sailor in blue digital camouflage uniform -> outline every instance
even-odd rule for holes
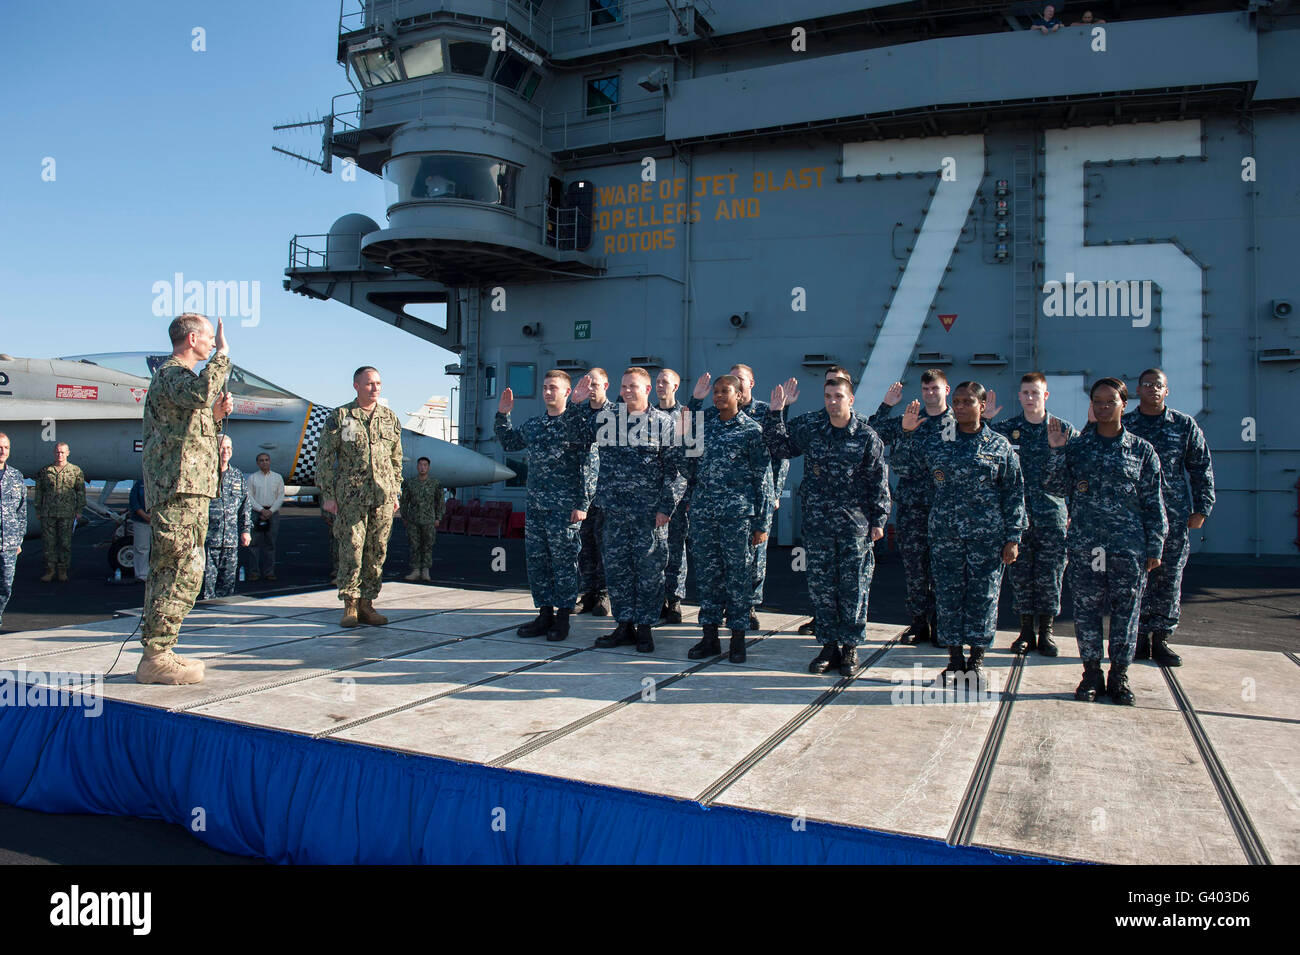
[[[585,520],[581,523],[579,561],[579,569],[581,600],[574,608],[575,613],[589,613],[594,616],[608,616],[611,609],[601,550],[604,524],[604,511],[599,505],[592,503]],[[606,405],[609,382],[608,375],[602,367],[592,367],[588,373],[591,391],[588,401],[591,409],[599,411]],[[593,501],[599,472],[599,449],[592,446],[586,471],[588,483],[587,492],[588,499]]]
[[[531,638],[545,634],[548,641],[562,641],[569,635],[571,614],[578,591],[578,560],[581,526],[589,510],[589,448],[572,440],[564,416],[571,390],[571,377],[562,370],[551,370],[544,376],[542,391],[545,413],[528,419],[518,429],[511,426],[510,414],[514,404],[513,390],[506,388],[501,395],[493,429],[502,447],[509,452],[527,451],[527,510],[525,524],[525,545],[530,589],[539,613],[533,621],[516,629],[519,636]]]
[[[1164,499],[1169,527],[1159,567],[1149,574],[1141,607],[1135,659],[1150,659],[1167,666],[1181,666],[1181,658],[1167,645],[1179,623],[1182,577],[1190,550],[1188,530],[1202,528],[1213,507],[1215,495],[1211,455],[1203,432],[1193,417],[1166,406],[1170,386],[1163,371],[1152,367],[1141,374],[1138,385],[1138,407],[1123,417],[1124,428],[1151,443],[1160,459]]]
[[[238,558],[240,545],[247,547],[251,544],[251,504],[246,478],[239,469],[229,465],[234,448],[230,436],[222,435],[218,443],[219,466],[218,495],[209,502],[207,531],[204,546],[206,559],[201,597],[205,599],[234,595],[238,576]]]
[[[739,411],[740,380],[733,375],[723,375],[713,384],[713,404],[717,414],[704,416],[702,454],[685,458],[688,481],[687,499],[695,521],[691,544],[700,598],[699,621],[703,629],[703,639],[687,652],[692,660],[720,654],[719,625],[725,623],[730,631],[729,661],[742,664],[746,659],[745,643],[753,589],[752,548],[765,542],[770,529],[772,487],[770,455],[760,425]]]
[[[0,623],[12,592],[12,585],[17,561],[27,529],[27,492],[23,473],[8,463],[11,447],[8,435],[0,431]]]
[[[604,508],[605,524],[601,545],[607,585],[617,626],[613,632],[596,640],[596,647],[613,647],[635,643],[638,652],[648,653],[654,650],[652,627],[658,622],[662,608],[667,550],[667,524],[685,489],[682,448],[673,418],[650,406],[651,377],[644,368],[630,367],[621,378],[621,403],[609,403],[599,412],[586,404],[591,384],[586,375],[573,390],[573,402],[565,414],[573,439],[586,447],[597,445],[600,449],[600,469],[594,503]]]
[[[1074,695],[1081,701],[1095,701],[1105,693],[1118,704],[1133,705],[1134,699],[1126,673],[1134,654],[1141,601],[1147,574],[1159,567],[1168,524],[1161,489],[1161,464],[1151,444],[1124,428],[1121,419],[1128,396],[1125,384],[1114,378],[1101,378],[1090,390],[1091,411],[1097,423],[1069,441],[1055,418],[1049,422],[1049,443],[1053,449],[1047,464],[1047,489],[1069,499],[1070,522],[1067,539],[1068,567],[1076,635],[1085,673]],[[1111,666],[1107,680],[1101,676],[1102,627],[1109,615],[1109,655]]]
[[[1010,647],[1013,653],[1024,653],[1036,648],[1043,656],[1056,657],[1059,651],[1053,639],[1053,623],[1060,610],[1060,601],[1066,561],[1066,530],[1068,515],[1065,499],[1045,490],[1046,466],[1050,451],[1047,439],[1047,380],[1039,371],[1023,375],[1018,396],[1023,413],[995,423],[991,420],[999,411],[994,392],[989,392],[989,408],[986,413],[994,430],[1006,437],[1019,457],[1024,478],[1029,525],[1021,540],[1018,557],[1009,569],[1016,613],[1020,616],[1020,634]],[[1079,432],[1071,423],[1061,419],[1062,432],[1072,438]]]
[[[688,572],[687,539],[689,532],[688,500],[685,496],[671,516],[668,533],[668,559],[665,574],[665,598],[660,619],[661,623],[678,624],[682,622],[681,602],[685,597]],[[680,414],[682,406],[675,398],[680,385],[680,375],[671,368],[663,368],[655,379],[656,407],[661,411],[675,417]]]
[[[980,679],[985,652],[994,640],[1003,567],[1016,561],[1023,532],[1029,523],[1025,508],[1023,479],[1019,459],[1007,440],[982,421],[987,395],[980,382],[961,382],[953,392],[953,413],[957,425],[950,434],[937,428],[921,429],[921,402],[912,401],[902,419],[901,456],[915,473],[924,473],[930,482],[932,499],[928,529],[931,571],[936,601],[938,633],[941,643],[949,648],[949,661],[942,678],[955,680],[963,671]],[[970,647],[969,659],[963,658],[963,644]]]
[[[798,395],[796,380],[774,388],[764,430],[771,452],[784,458],[804,455],[804,473],[799,489],[808,564],[808,588],[814,607],[814,631],[823,650],[809,665],[810,672],[823,673],[835,666],[843,676],[852,675],[858,664],[857,649],[865,640],[869,591],[874,570],[874,543],[883,536],[891,505],[883,443],[864,417],[852,411],[854,397],[849,379],[838,377],[826,380],[823,387],[825,408],[783,423],[782,414]]]
[[[768,402],[753,397],[755,378],[753,370],[749,365],[737,363],[731,366],[729,373],[740,381],[740,410],[762,426],[768,411]],[[765,586],[767,555],[767,539],[762,544],[751,547],[751,556],[753,579],[752,604],[755,610],[761,605]],[[774,458],[771,462],[774,493],[772,507],[774,511],[780,506],[780,501],[789,467],[788,460]],[[710,375],[706,373],[698,379],[687,407],[692,412],[700,410],[710,393]],[[751,612],[748,623],[750,629],[758,630],[759,622],[755,612]]]
[[[901,419],[891,417],[892,411],[902,398],[903,384],[894,381],[876,412],[867,421],[882,439],[890,456],[889,462],[897,477],[894,495],[894,513],[898,542],[905,570],[906,604],[912,619],[901,638],[914,644],[930,641],[934,646],[941,646],[934,631],[935,597],[930,570],[928,531],[931,496],[931,483],[927,474],[909,467],[896,453],[902,437]],[[932,367],[921,374],[922,401],[925,414],[920,422],[924,434],[932,430],[953,434],[956,426],[947,402],[950,387],[943,371]]]

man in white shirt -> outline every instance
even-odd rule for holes
[[[257,456],[258,471],[248,476],[248,497],[251,504],[253,525],[252,545],[248,552],[249,579],[255,581],[261,578],[271,581],[276,580],[275,567],[275,550],[280,512],[284,499],[284,480],[280,474],[271,470],[269,454],[262,453]]]

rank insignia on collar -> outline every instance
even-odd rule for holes
[[[815,476],[820,476],[821,470],[819,465],[814,464],[812,467],[812,471]]]
[[[933,472],[934,481],[938,482],[942,482],[945,480],[945,476],[944,472],[940,469],[935,469]]]
[[[1086,480],[1082,480],[1077,483],[1076,488],[1077,492],[1083,493],[1087,492],[1089,488],[1089,484]]]

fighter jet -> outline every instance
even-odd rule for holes
[[[88,480],[107,482],[95,509],[101,510],[115,483],[141,477],[143,402],[153,373],[168,356],[141,352],[73,356],[59,359],[23,359],[0,354],[0,427],[11,437],[11,463],[30,476],[50,462],[54,442],[67,442]],[[271,468],[285,476],[286,495],[316,495],[316,461],[321,430],[332,408],[313,403],[233,364],[227,387],[234,397],[234,408],[223,427],[234,443],[232,464],[248,474],[256,470],[255,457],[263,451],[271,456]],[[446,487],[490,484],[514,477],[514,471],[475,451],[404,428],[403,434],[404,474],[414,474],[419,456],[430,458],[430,473]]]

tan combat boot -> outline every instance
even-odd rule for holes
[[[201,683],[204,678],[204,663],[196,660],[185,660],[176,656],[171,649],[157,650],[144,647],[144,657],[136,671],[136,682],[143,684],[184,685]]]
[[[352,628],[358,626],[358,599],[353,597],[345,597],[344,602],[345,606],[340,625],[346,628]]]
[[[55,571],[53,567],[47,567],[46,572],[41,576],[40,581],[46,583],[50,582],[54,579]]]
[[[67,570],[63,567],[58,567],[56,575],[56,579],[61,582],[65,582],[69,580]]]
[[[388,618],[376,613],[373,607],[372,600],[367,598],[363,598],[359,600],[357,614],[361,623],[373,626],[383,626],[388,624]]]
[[[430,569],[426,567],[420,571],[420,580],[427,582],[431,582]]]
[[[413,568],[409,574],[404,577],[404,580],[409,581],[416,581],[421,579],[421,571],[417,568]]]

